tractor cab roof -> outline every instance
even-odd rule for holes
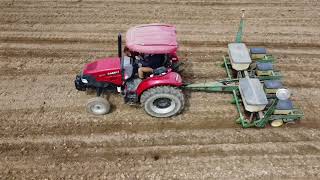
[[[126,45],[131,51],[135,51],[140,53],[153,54],[168,54],[176,52],[178,45],[176,35],[176,29],[174,26],[166,24],[148,24],[144,25],[140,25],[129,29],[126,34]]]

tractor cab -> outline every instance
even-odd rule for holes
[[[176,37],[176,30],[174,26],[165,24],[149,24],[147,25],[141,25],[129,29],[126,34],[126,43],[124,50],[124,54],[121,59],[122,72],[125,86],[124,85],[125,102],[134,103],[139,102],[139,95],[144,87],[159,78],[169,79],[171,73],[178,70],[178,58],[176,53],[178,48],[178,45]],[[140,67],[147,67],[152,68],[152,72],[145,73],[145,78],[139,78],[137,72]],[[121,42],[121,38],[120,40],[117,42]],[[123,49],[120,46],[119,49]],[[181,79],[179,74],[179,79]]]
[[[176,53],[178,48],[178,45],[176,37],[176,30],[174,26],[166,24],[149,24],[145,25],[142,25],[130,28],[126,34],[126,45],[124,49],[124,55],[122,59],[125,71],[132,70],[134,75],[139,67],[140,66],[149,67],[153,69],[156,74],[160,74],[170,68],[170,69],[174,71],[178,71],[178,58]],[[127,75],[125,72],[125,79],[127,79]],[[119,46],[119,53],[121,49]],[[131,64],[133,68],[129,67]],[[149,76],[153,73],[149,74]],[[121,44],[118,45],[121,46]]]
[[[149,73],[146,73],[146,77],[150,77],[154,75],[158,75],[169,71],[169,69],[172,70],[171,66],[167,64],[169,63],[167,56],[163,54],[144,54],[146,55],[137,56],[131,57],[133,56],[124,56],[121,61],[122,61],[123,67],[124,76],[124,80],[127,80],[131,78],[137,77],[138,68],[143,66],[144,67],[149,67],[153,69],[153,71]]]

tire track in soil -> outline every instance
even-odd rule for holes
[[[155,160],[151,157],[138,159],[126,158],[126,164],[120,161],[116,163],[107,162],[103,159],[91,159],[85,162],[80,166],[78,162],[56,164],[49,167],[53,170],[49,177],[59,178],[70,177],[77,179],[82,177],[86,177],[91,179],[112,178],[120,179],[124,177],[132,179],[149,178],[157,177],[167,179],[173,177],[183,179],[196,179],[200,177],[207,178],[217,177],[220,178],[239,178],[238,176],[249,179],[253,179],[258,176],[262,178],[270,178],[274,177],[285,178],[305,178],[306,176],[315,177],[319,176],[317,167],[315,167],[314,160],[318,160],[319,156],[296,156],[294,160],[291,156],[249,156],[243,157],[231,156],[222,158],[214,157],[204,157],[200,158],[184,157],[179,160],[178,158],[170,160],[165,159]],[[2,171],[4,177],[20,176],[34,178],[34,177],[43,178],[48,177],[43,174],[49,174],[44,167],[48,167],[44,162],[37,160],[38,164],[34,165],[30,164],[30,158],[24,161],[20,160],[16,162],[21,166],[16,166],[12,173],[11,171]],[[236,169],[236,167],[242,167],[244,163],[249,161],[253,166]],[[254,170],[258,172],[255,176],[247,173]],[[79,171],[70,173],[70,169],[79,169]],[[266,172],[274,172],[269,176]],[[304,166],[309,163],[312,166]],[[195,165],[189,168],[190,164]],[[26,167],[32,167],[27,170]]]
[[[114,141],[111,142],[112,149],[107,148],[106,139],[114,140],[114,137],[108,136],[89,137],[89,141],[84,137],[72,137],[69,141],[63,138],[54,138],[48,137],[50,145],[46,144],[47,140],[31,139],[30,143],[19,140],[17,141],[18,147],[12,144],[4,152],[10,152],[11,161],[21,162],[17,164],[26,164],[24,161],[30,162],[29,158],[33,158],[33,154],[37,154],[38,158],[40,152],[40,158],[37,164],[52,160],[58,164],[52,168],[63,164],[66,166],[73,166],[80,163],[84,164],[94,162],[93,168],[102,161],[106,162],[111,171],[118,172],[117,168],[113,168],[114,166],[123,167],[128,173],[132,172],[129,167],[138,167],[143,173],[148,165],[152,167],[162,166],[164,162],[167,167],[173,165],[174,168],[179,162],[185,164],[184,160],[177,161],[177,158],[188,159],[189,163],[196,164],[208,165],[208,167],[213,163],[230,167],[230,164],[241,161],[259,162],[258,159],[266,159],[261,162],[271,162],[271,164],[278,164],[274,167],[288,167],[288,163],[291,168],[297,165],[301,171],[302,158],[304,163],[315,166],[318,158],[319,160],[319,142],[309,142],[304,138],[302,142],[298,141],[283,143],[278,143],[274,142],[270,143],[265,148],[265,142],[253,143],[248,144],[248,142],[239,144],[234,137],[240,137],[243,133],[239,131],[234,131],[231,133],[229,128],[227,134],[237,133],[237,136],[230,136],[229,140],[237,144],[219,144],[218,142],[226,143],[221,138],[217,138],[219,133],[214,136],[207,135],[203,137],[204,145],[198,143],[192,144],[195,139],[184,137],[189,141],[190,145],[167,145],[173,142],[166,140],[174,135],[182,136],[175,132],[165,137],[155,139],[165,142],[165,146],[159,146],[155,141],[144,141],[147,142],[152,142],[151,146],[136,147],[134,139],[141,141],[141,136],[127,136],[119,134],[117,136],[121,138],[125,137],[126,141],[133,145],[133,148],[126,147],[114,148]],[[310,138],[310,133],[319,139],[318,131],[310,132],[312,130],[307,130],[307,134],[305,130],[302,131],[306,138]],[[285,133],[279,130],[278,133],[284,135],[286,139],[294,136],[296,132]],[[215,137],[219,141],[212,144],[206,142],[208,137]],[[266,138],[262,135],[271,135],[272,133],[261,134],[261,132],[255,132],[258,136]],[[15,159],[15,153],[24,155],[23,158]],[[119,161],[119,158],[126,159],[126,163]],[[146,134],[142,138],[150,138],[150,134]],[[22,170],[27,167],[20,166],[17,170]],[[51,139],[59,139],[58,142],[52,142]],[[101,143],[97,144],[91,144],[97,140]],[[90,157],[89,161],[83,157]],[[207,131],[210,135],[213,131]],[[233,167],[240,167],[235,164]],[[224,131],[221,135],[226,135]],[[161,132],[161,137],[165,134]],[[177,166],[181,168],[187,166]],[[304,173],[309,172],[304,169]],[[191,133],[193,138],[195,134]],[[60,139],[64,139],[60,143]],[[273,154],[265,156],[269,153]],[[304,154],[308,152],[307,156]],[[161,161],[157,163],[154,161]],[[208,141],[212,142],[212,139]],[[42,166],[40,169],[46,166]],[[39,144],[36,146],[32,145]],[[251,149],[251,151],[246,150]]]

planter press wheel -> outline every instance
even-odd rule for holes
[[[99,97],[96,97],[89,99],[87,103],[86,108],[87,112],[94,115],[102,115],[106,114],[110,112],[110,104],[105,98]]]
[[[279,127],[283,125],[284,124],[283,120],[279,119],[275,120],[274,120],[269,124],[273,127]]]

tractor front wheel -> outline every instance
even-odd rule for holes
[[[146,91],[142,94],[140,99],[141,103],[144,107],[144,110],[151,116],[160,118],[169,117],[175,115],[179,113],[183,110],[184,106],[184,96],[181,90],[174,87],[166,86],[162,86],[158,87],[152,88]]]
[[[89,99],[86,106],[87,112],[94,115],[102,115],[106,114],[110,112],[110,104],[105,98],[99,97],[95,97],[90,99]]]

